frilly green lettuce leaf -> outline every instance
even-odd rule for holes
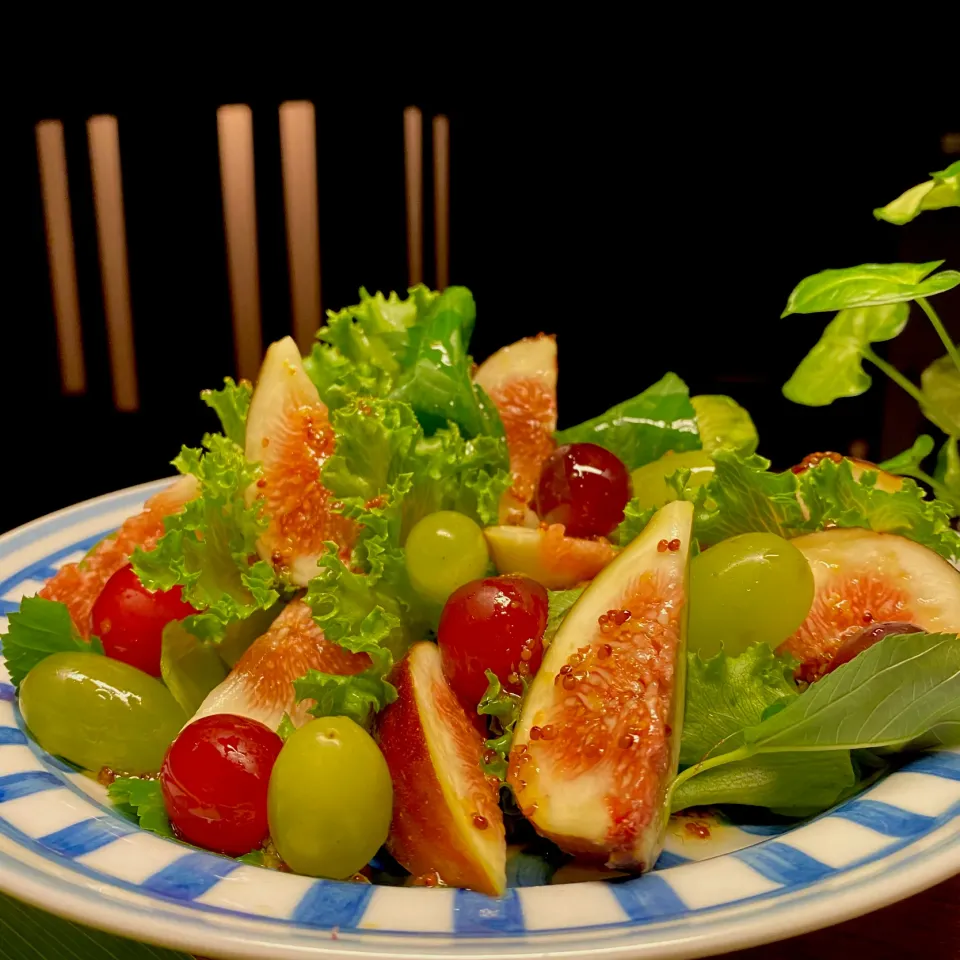
[[[488,680],[488,686],[477,708],[478,715],[492,717],[492,736],[485,741],[485,749],[496,755],[488,760],[485,756],[482,763],[485,774],[505,780],[516,723],[519,718],[522,701],[521,697],[503,689],[495,673],[489,669],[484,672]]]
[[[544,635],[544,644],[550,643],[557,632],[563,620],[573,605],[577,601],[584,591],[585,587],[575,587],[567,590],[554,590],[548,591],[548,620]]]
[[[701,448],[696,413],[690,400],[687,386],[677,374],[667,373],[663,378],[633,398],[619,404],[597,417],[557,433],[556,438],[559,444],[590,442],[603,446],[619,457],[630,470],[656,460],[668,451],[677,452]]]
[[[181,473],[197,476],[200,493],[178,512],[164,519],[164,534],[149,552],[138,547],[131,559],[135,571],[146,588],[165,590],[181,585],[184,599],[201,612],[184,620],[184,626],[199,639],[220,641],[227,625],[273,605],[279,597],[277,580],[270,565],[256,559],[256,540],[268,524],[258,504],[246,505],[245,491],[258,475],[258,465],[247,463],[242,449],[233,441],[217,434],[204,437],[205,451],[184,447],[173,463]]]
[[[638,498],[632,498],[624,508],[624,517],[610,538],[621,547],[625,547],[643,531],[657,509],[656,507],[641,507]]]
[[[201,392],[201,399],[215,411],[221,422],[223,433],[227,438],[243,448],[245,441],[247,416],[252,395],[252,388],[249,382],[241,381],[238,385],[231,377],[225,377],[223,388],[218,390],[207,389]]]
[[[799,693],[792,676],[795,663],[790,657],[777,656],[765,642],[750,646],[736,657],[722,651],[705,661],[698,652],[689,652],[686,685],[686,702],[680,750],[680,764],[684,767],[698,762],[707,755],[726,752],[742,745],[741,734],[744,728],[759,723],[773,704],[785,704]]]
[[[953,510],[949,504],[926,497],[923,489],[906,477],[900,490],[891,493],[876,486],[877,473],[870,471],[855,479],[849,462],[826,459],[798,475],[789,470],[781,473],[769,471],[769,461],[756,455],[744,458],[728,450],[715,452],[715,476],[707,486],[684,492],[684,497],[693,501],[696,508],[694,532],[700,544],[709,545],[741,533],[766,531],[788,538],[834,526],[855,527],[896,534],[923,544],[957,566],[960,561],[960,536],[950,523]]]

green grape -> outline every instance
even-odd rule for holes
[[[485,576],[489,562],[488,548],[481,528],[466,515],[452,511],[438,511],[423,517],[412,529],[405,544],[406,564],[412,586],[422,596],[442,605],[454,590],[466,583]]]
[[[327,717],[313,720],[292,734],[284,745],[273,768],[268,789],[268,813],[270,834],[279,854],[296,874],[344,880],[360,870],[385,842],[392,817],[393,791],[387,763],[372,737],[353,721],[344,717]]]
[[[631,473],[631,480],[634,497],[638,499],[641,509],[658,508],[677,498],[675,491],[666,483],[667,479],[681,469],[689,469],[691,473],[687,485],[692,489],[708,484],[713,477],[714,465],[709,455],[703,449],[676,453],[668,453],[657,460],[636,469]]]
[[[173,696],[160,682],[126,663],[93,653],[81,652],[60,652],[45,658],[31,670],[21,684],[20,707],[27,725],[38,743],[47,751],[91,771],[98,771],[104,767],[127,774],[151,774],[159,771],[166,751],[188,718]]]
[[[735,656],[754,643],[763,642],[774,648],[794,632],[807,617],[814,595],[814,579],[809,564],[801,552],[787,541],[771,533],[749,533],[732,537],[709,548],[692,560],[690,574],[688,646],[705,657],[712,656],[722,649]]]

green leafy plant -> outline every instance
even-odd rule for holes
[[[947,207],[960,207],[960,159],[943,170],[930,173],[930,179],[907,190],[897,198],[883,207],[874,209],[873,214],[875,218],[897,225],[903,225],[915,219],[921,212],[940,209]]]
[[[809,406],[823,406],[841,398],[862,395],[873,383],[864,366],[864,360],[881,371],[917,401],[924,415],[946,434],[933,477],[923,471],[919,461],[932,452],[923,437],[906,452],[886,462],[888,472],[914,477],[929,484],[940,499],[950,504],[954,515],[960,514],[960,352],[928,298],[960,286],[960,271],[940,270],[943,260],[924,263],[866,264],[848,268],[824,270],[801,281],[792,291],[781,317],[838,310],[816,345],[807,354],[783,388],[784,395],[792,401]],[[874,351],[873,344],[895,339],[907,326],[910,302],[916,302],[934,328],[947,353],[924,369],[919,387]],[[960,205],[960,162],[956,162],[873,214],[896,225],[909,222],[922,211]]]
[[[485,671],[488,682],[488,686],[477,708],[478,714],[492,717],[493,736],[485,741],[486,754],[483,760],[483,767],[486,774],[505,781],[510,749],[513,741],[514,731],[520,712],[522,698],[503,689],[496,675],[489,669]]]

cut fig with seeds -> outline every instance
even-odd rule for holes
[[[888,636],[904,635],[922,632],[921,628],[913,624],[904,622],[885,622],[858,629],[854,628],[841,638],[841,642],[834,657],[824,670],[824,674],[831,672],[840,666],[849,662],[878,642]]]
[[[616,557],[617,550],[605,539],[584,539],[565,536],[563,524],[553,524],[539,529],[514,526],[496,526],[486,528],[485,534],[497,571],[502,574],[523,574],[552,590],[568,589],[592,579]]]
[[[960,633],[960,572],[929,548],[899,536],[855,528],[827,530],[796,538],[790,542],[804,554],[814,574],[815,592],[809,615],[794,634],[782,643],[777,652],[788,653],[800,661],[797,678],[811,683],[824,674],[850,633],[876,623],[907,622],[929,632]]]
[[[505,889],[506,842],[502,814],[498,804],[498,785],[483,774],[481,763],[485,743],[443,676],[439,650],[434,643],[422,642],[413,646],[391,675],[399,696],[378,717],[378,740],[390,770],[394,789],[394,810],[387,845],[392,856],[416,877],[436,876],[447,885],[472,889],[495,896]]]
[[[526,508],[534,494],[543,461],[554,451],[555,443],[553,437],[557,423],[557,351],[555,337],[542,334],[535,337],[528,337],[498,350],[478,368],[473,380],[487,393],[499,412],[507,440],[513,484],[501,500],[500,523],[524,526],[531,512]]]
[[[686,603],[693,504],[678,500],[665,506],[653,517],[644,531],[592,582],[566,616],[527,695],[512,747],[508,777],[520,807],[537,831],[574,855],[618,869],[645,871],[653,867],[660,852],[669,811],[666,796],[677,770],[684,698]],[[676,545],[676,549],[658,550],[662,542]]]
[[[318,573],[317,561],[324,551],[324,541],[334,541],[345,553],[356,537],[356,524],[335,511],[335,499],[321,482],[321,470],[334,450],[334,431],[329,421],[327,409],[305,371],[293,338],[287,337],[269,346],[250,405],[247,421],[245,451],[248,461],[262,463],[262,475],[248,490],[247,501],[261,500],[270,525],[256,544],[259,555],[293,583],[304,587]]]
[[[353,675],[369,667],[371,659],[365,654],[353,653],[326,639],[320,627],[314,622],[311,609],[303,600],[294,600],[283,609],[264,634],[247,649],[225,680],[207,695],[191,722],[207,715],[232,714],[256,720],[273,730],[278,728],[285,714],[289,714],[295,726],[299,727],[311,719],[308,712],[314,704],[313,699],[297,703],[292,682],[312,669],[338,675]]]

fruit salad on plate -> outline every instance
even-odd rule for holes
[[[557,430],[557,343],[544,333],[506,346],[477,367],[467,350],[477,311],[469,290],[417,287],[404,296],[360,293],[360,303],[330,315],[306,358],[289,337],[269,346],[256,384],[231,381],[202,395],[222,426],[173,461],[181,476],[76,563],[66,565],[13,615],[2,647],[28,731],[44,749],[107,784],[112,801],[145,829],[262,867],[355,882],[457,886],[497,895],[509,884],[548,883],[583,867],[596,875],[644,872],[656,864],[670,817],[685,811],[753,809],[774,820],[809,818],[893,769],[905,753],[960,741],[960,538],[954,526],[960,489],[960,374],[954,345],[915,391],[946,440],[932,477],[920,469],[932,439],[879,466],[827,451],[779,472],[757,453],[758,437],[749,413],[725,396],[693,396],[673,372],[588,422]],[[785,389],[792,400],[818,404],[866,390],[863,360],[880,360],[869,345],[902,330],[910,299],[921,303],[959,274],[867,266],[808,277],[791,296],[788,312],[841,311]]]

